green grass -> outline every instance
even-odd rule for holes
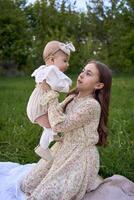
[[[33,149],[38,143],[42,130],[39,126],[31,124],[28,119],[26,115],[26,107],[29,96],[34,87],[34,81],[30,78],[0,78],[0,161],[12,161],[22,163],[28,163],[35,162],[39,159],[35,154]],[[104,177],[110,176],[114,174],[120,174],[125,176],[129,178],[134,181],[134,115],[134,77],[130,76],[121,76],[113,78],[113,83],[111,100],[109,122],[109,138],[108,136],[109,145],[105,148],[99,148],[100,153],[101,157],[101,163],[100,174]],[[63,99],[63,96],[60,97]]]

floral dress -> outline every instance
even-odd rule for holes
[[[99,138],[97,130],[99,122],[101,109],[99,103],[91,96],[82,97],[78,98],[71,95],[64,100],[60,105],[56,96],[55,97],[56,92],[52,91],[48,93],[48,95],[45,100],[49,102],[49,106],[48,113],[50,123],[53,131],[65,133],[64,134],[63,142],[57,143],[53,146],[52,151],[54,158],[53,163],[47,163],[41,159],[32,170],[24,179],[21,186],[23,191],[31,194],[28,198],[30,200],[81,200],[86,192],[91,190],[94,184],[98,174],[100,164],[99,163],[99,154],[96,145]],[[66,106],[66,112],[63,114],[62,109],[70,99],[74,99]]]

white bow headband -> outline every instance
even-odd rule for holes
[[[62,51],[69,56],[70,56],[71,51],[74,52],[75,52],[75,48],[73,44],[71,43],[73,42],[69,42],[65,43],[59,43],[59,48],[57,49],[46,57],[45,60],[47,60],[48,59],[50,55],[54,55],[56,53],[60,50]]]
[[[68,55],[70,55],[71,51],[74,52],[75,52],[75,48],[73,44],[72,43],[72,42],[68,43],[63,44],[65,43],[60,43],[59,45],[59,49],[60,49]]]

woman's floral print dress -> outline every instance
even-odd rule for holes
[[[98,141],[99,137],[97,130],[99,122],[101,109],[99,103],[91,96],[82,97],[78,98],[77,96],[71,95],[66,98],[62,103],[58,103],[57,93],[53,91],[49,91],[47,97],[47,94],[44,98],[44,102],[48,102],[49,104],[48,114],[50,123],[53,130],[57,132],[61,132],[64,134],[63,141],[55,144],[52,148],[54,159],[52,163],[46,163],[46,161],[41,159],[32,170],[25,178],[22,183],[22,190],[26,193],[32,194],[27,198],[30,200],[81,200],[88,189],[88,192],[93,186],[98,174],[99,168],[99,154],[96,145]],[[71,98],[74,99],[67,105],[65,114],[62,111],[62,109]]]

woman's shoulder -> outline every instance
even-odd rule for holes
[[[86,99],[83,101],[83,106],[87,108],[88,110],[88,108],[91,109],[92,108],[94,110],[100,110],[101,108],[100,104],[95,98],[91,97]]]
[[[94,98],[89,98],[88,101],[93,104],[97,106],[100,106],[100,103]]]

